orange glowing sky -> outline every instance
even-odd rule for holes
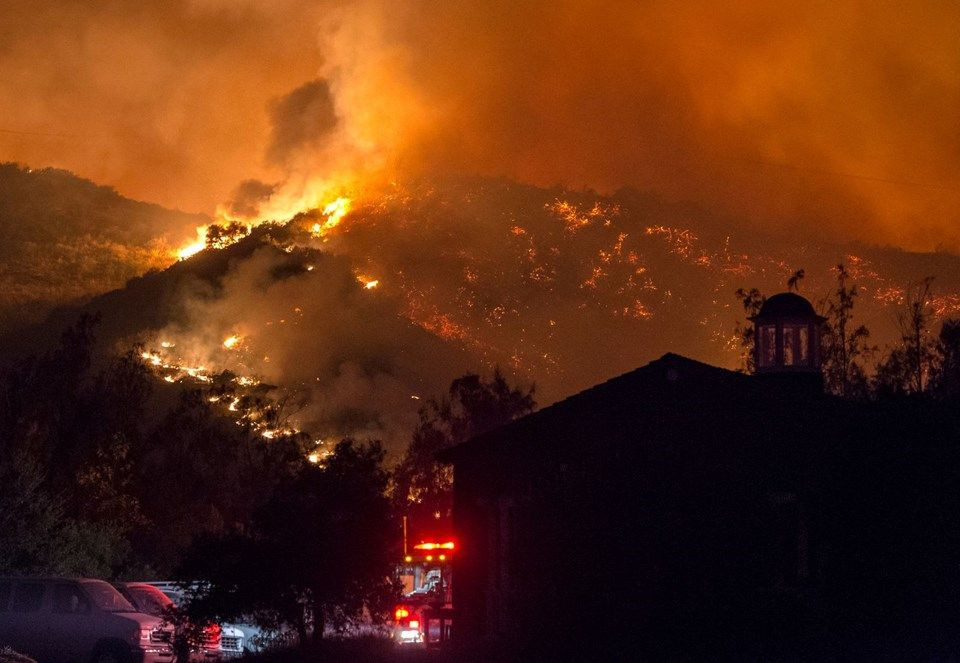
[[[127,195],[190,211],[212,213],[245,180],[253,179],[298,190],[318,180],[408,177],[434,173],[501,175],[541,185],[557,183],[611,190],[627,185],[698,204],[730,219],[810,237],[813,232],[925,250],[960,250],[960,6],[952,2],[885,3],[845,0],[800,3],[612,1],[532,0],[520,3],[438,0],[146,0],[142,2],[39,0],[3,3],[0,17],[0,160],[64,167]]]

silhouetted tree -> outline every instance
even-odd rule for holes
[[[901,336],[901,343],[892,349],[887,357],[877,365],[875,379],[875,388],[878,393],[923,393],[928,385],[928,379],[936,357],[936,345],[932,335],[930,323],[934,314],[930,306],[932,277],[927,277],[906,290],[903,309],[897,315]]]
[[[536,407],[534,385],[527,389],[512,387],[497,368],[491,380],[485,380],[477,374],[467,374],[451,382],[447,397],[440,400],[430,399],[420,411],[420,420],[404,457],[394,473],[392,491],[396,505],[401,512],[417,519],[439,518],[450,514],[452,478],[448,467],[436,462],[435,453],[530,413]]]
[[[7,552],[2,562],[8,572],[34,572],[110,576],[130,548],[123,535],[132,525],[98,510],[107,502],[89,499],[88,489],[108,475],[119,480],[119,476],[105,467],[97,478],[84,473],[94,463],[113,464],[113,457],[97,453],[114,440],[117,430],[105,423],[130,401],[121,398],[114,399],[97,388],[113,366],[98,375],[92,374],[91,346],[96,319],[86,315],[64,333],[58,346],[43,356],[30,358],[6,370],[0,378],[0,510],[6,523],[2,529],[10,539],[0,544]]]
[[[277,484],[271,498],[258,511],[248,531],[235,530],[221,536],[200,540],[191,550],[180,575],[201,580],[187,609],[200,619],[229,619],[245,614],[256,614],[266,626],[290,625],[298,631],[304,643],[312,623],[313,640],[322,638],[326,623],[338,628],[366,613],[381,619],[397,597],[398,587],[390,578],[399,547],[390,520],[390,510],[386,492],[388,475],[381,465],[385,454],[377,441],[362,445],[344,439],[322,465],[303,463],[293,479]]]
[[[86,315],[64,333],[59,345],[46,354],[23,361],[0,374],[0,522],[10,539],[0,532],[0,567],[7,571],[103,576],[169,574],[190,542],[199,535],[247,525],[256,509],[303,463],[307,444],[303,434],[278,434],[268,441],[247,418],[243,426],[217,413],[199,390],[184,391],[172,406],[153,398],[155,378],[144,364],[138,348],[114,358],[91,356],[97,319]],[[284,406],[254,394],[250,410],[257,426],[283,426]]]
[[[212,248],[223,248],[232,244],[246,236],[250,233],[250,229],[244,224],[237,222],[230,222],[225,224],[213,224],[207,227],[205,242],[207,247]]]
[[[835,267],[836,279],[836,287],[825,301],[826,333],[823,337],[822,364],[825,386],[828,391],[842,397],[866,397],[868,388],[867,378],[862,363],[863,359],[874,350],[867,343],[870,333],[866,326],[862,325],[855,326],[853,322],[853,311],[859,291],[856,285],[849,283],[850,276],[844,265],[840,263]]]
[[[741,367],[745,372],[752,373],[755,368],[755,358],[753,350],[755,339],[755,329],[749,318],[757,315],[766,299],[757,288],[745,289],[741,288],[736,290],[735,295],[742,304],[746,320],[742,322],[738,321],[735,327],[735,336],[740,339],[740,359]]]

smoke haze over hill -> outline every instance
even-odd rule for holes
[[[627,184],[722,214],[742,225],[803,236],[888,243],[917,250],[960,247],[958,224],[960,137],[955,119],[960,93],[960,62],[951,55],[960,35],[960,9],[950,3],[804,2],[790,7],[752,2],[720,7],[713,3],[574,1],[513,3],[361,0],[335,1],[185,0],[123,4],[44,0],[21,7],[5,5],[0,27],[1,154],[30,164],[64,166],[135,197],[210,213],[244,180],[286,184],[286,195],[298,195],[315,179],[400,178],[425,174],[499,175],[542,185],[592,186],[609,192]]]

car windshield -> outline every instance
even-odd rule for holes
[[[168,589],[163,592],[175,605],[181,606],[185,604],[184,597],[182,593],[176,590],[172,589]]]
[[[151,586],[131,586],[126,588],[136,608],[145,613],[157,616],[162,616],[165,610],[174,603],[163,592],[156,588]]]
[[[136,612],[136,610],[114,587],[107,583],[102,581],[92,581],[83,583],[83,587],[93,603],[101,610],[107,612]]]

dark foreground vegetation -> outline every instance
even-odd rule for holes
[[[120,580],[183,580],[193,622],[253,620],[270,632],[292,634],[280,640],[306,642],[349,630],[352,624],[383,621],[399,595],[393,567],[401,557],[401,517],[417,511],[440,509],[449,516],[449,479],[433,461],[434,452],[533,409],[532,391],[513,390],[497,372],[491,380],[468,374],[453,383],[448,397],[426,403],[409,451],[396,474],[387,469],[379,441],[341,440],[323,458],[309,457],[315,448],[306,433],[285,432],[266,439],[261,433],[264,422],[283,431],[283,404],[271,398],[268,388],[243,395],[245,416],[240,420],[212,407],[210,395],[234,397],[229,391],[234,375],[225,373],[206,386],[170,385],[155,379],[137,349],[115,357],[95,355],[96,318],[83,317],[63,335],[58,347],[0,371],[0,575],[60,575]]]

